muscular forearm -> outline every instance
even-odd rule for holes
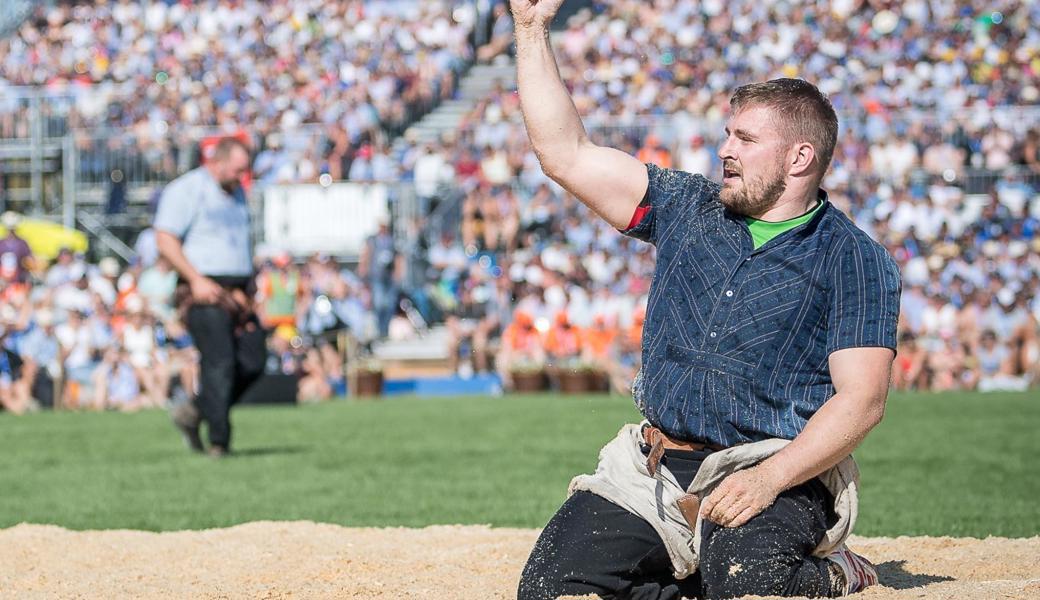
[[[587,141],[587,136],[577,111],[560,75],[549,40],[547,29],[541,26],[516,27],[516,43],[518,88],[524,120],[532,145],[545,173],[562,184],[561,180],[576,158],[579,145]]]
[[[771,476],[777,483],[780,489],[788,489],[817,476],[838,463],[852,452],[881,420],[884,411],[885,397],[838,393],[829,400],[808,422],[804,430],[783,450],[761,464],[761,470]]]
[[[200,277],[199,272],[193,267],[184,254],[181,242],[172,234],[162,231],[156,231],[156,241],[159,252],[163,257],[169,261],[171,265],[180,275],[183,280],[190,282]]]

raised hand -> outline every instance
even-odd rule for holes
[[[519,28],[547,28],[558,11],[564,0],[510,0],[511,9],[513,14],[515,26]]]

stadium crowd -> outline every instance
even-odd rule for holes
[[[122,82],[146,83],[143,94],[97,105],[73,118],[131,129],[139,139],[162,146],[193,125],[252,128],[261,144],[253,168],[261,182],[313,181],[326,172],[334,179],[410,181],[424,211],[409,240],[395,240],[386,228],[371,239],[355,274],[318,255],[298,265],[281,253],[267,256],[258,279],[258,299],[273,335],[271,368],[307,375],[308,397],[326,397],[342,387],[342,369],[321,334],[346,326],[364,339],[409,337],[421,322],[445,322],[451,338],[451,365],[461,373],[497,370],[508,388],[515,374],[545,366],[601,369],[622,392],[638,368],[642,312],[654,258],[653,248],[621,236],[546,179],[527,143],[515,90],[501,84],[478,103],[459,128],[431,144],[409,136],[393,147],[388,139],[436,101],[449,97],[464,64],[509,51],[499,34],[509,30],[508,13],[496,10],[491,44],[475,51],[471,42],[472,14],[444,1],[393,13],[390,2],[285,2],[141,3],[124,1],[61,8],[0,44],[0,60],[8,84],[56,85],[80,81],[114,89]],[[903,389],[1022,389],[1040,377],[1040,89],[1040,4],[1009,1],[872,3],[862,0],[811,3],[701,2],[615,0],[575,14],[555,39],[566,79],[594,138],[653,163],[718,176],[717,145],[732,90],[739,83],[779,76],[806,77],[830,94],[843,126],[826,186],[832,202],[888,248],[903,269],[904,291],[894,386]],[[25,374],[44,371],[68,380],[66,405],[127,407],[154,404],[170,393],[147,366],[163,362],[176,389],[191,389],[191,350],[172,308],[173,274],[160,262],[143,261],[124,270],[108,261],[93,267],[67,252],[34,279],[3,279],[6,363],[1,363],[4,405],[14,411],[29,402]],[[289,147],[292,130],[318,123],[322,135],[305,137],[305,147]],[[0,113],[0,132],[17,131],[19,107]],[[50,327],[60,332],[58,348],[37,340]],[[173,143],[151,153],[168,161]]]
[[[225,0],[202,2],[120,0],[109,2],[59,4],[41,9],[12,36],[0,41],[0,87],[33,86],[70,101],[45,104],[48,132],[75,128],[83,171],[104,182],[113,168],[134,168],[169,178],[176,174],[179,153],[198,132],[245,128],[267,143],[267,163],[257,166],[261,176],[276,181],[313,179],[320,164],[336,178],[392,177],[393,172],[350,168],[355,155],[377,163],[385,140],[454,91],[458,75],[471,57],[474,10],[457,10],[447,1],[406,2],[346,0],[327,2],[316,0]],[[29,138],[30,105],[11,90],[0,103],[0,138]],[[289,136],[305,123],[320,127],[325,136]],[[146,173],[123,173],[128,177],[143,177]],[[288,150],[295,160],[280,160]],[[143,162],[131,160],[130,154],[145,158]]]

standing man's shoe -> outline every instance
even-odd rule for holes
[[[187,399],[172,406],[170,410],[171,419],[180,432],[186,444],[191,451],[200,453],[204,451],[204,447],[199,432],[201,419],[198,411],[191,400]]]
[[[227,458],[230,454],[230,450],[222,446],[216,445],[212,445],[207,452],[210,458],[217,459]]]

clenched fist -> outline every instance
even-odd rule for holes
[[[564,0],[510,0],[511,9],[514,17],[514,23],[517,28],[547,28]]]

